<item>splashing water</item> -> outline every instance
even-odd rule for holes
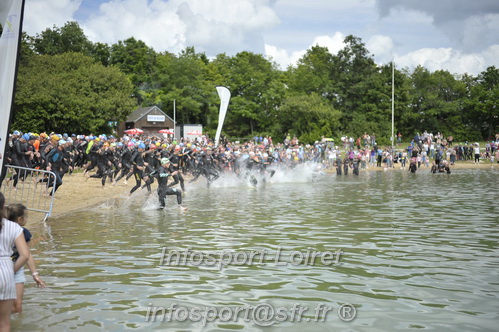
[[[153,191],[146,199],[144,203],[142,205],[142,211],[155,210],[157,210],[159,207],[159,197],[156,191]]]
[[[263,186],[270,183],[305,183],[313,181],[317,177],[324,175],[324,173],[321,169],[321,165],[316,163],[304,163],[296,165],[292,168],[284,165],[278,165],[269,167],[265,173],[254,171],[241,171],[240,175],[230,172],[220,174],[220,177],[210,183],[210,188],[248,187],[252,187]],[[206,179],[201,176],[197,181],[189,185],[192,188],[204,188],[207,184]],[[275,171],[272,177],[271,175],[271,171]]]
[[[221,173],[219,178],[210,183],[210,188],[214,189],[223,188],[250,188],[263,187],[267,185],[281,183],[307,183],[312,182],[320,177],[325,176],[320,164],[314,163],[295,164],[293,168],[283,165],[277,165],[270,167],[264,174],[256,171],[251,171],[242,172],[240,176],[232,172]],[[159,199],[155,185],[150,196],[144,188],[136,191],[130,196],[123,196],[119,205],[121,209],[128,209],[133,205],[140,204],[140,210],[144,212],[159,209]],[[194,191],[207,188],[207,182],[205,177],[201,176],[195,182],[191,183],[186,179],[185,182],[187,192]],[[167,195],[167,205],[176,204],[168,201]],[[109,208],[105,203],[101,208]],[[272,177],[271,171],[275,171]],[[184,199],[187,194],[183,193]]]

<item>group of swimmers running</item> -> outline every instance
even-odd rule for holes
[[[161,207],[165,206],[165,196],[170,195],[176,196],[178,205],[182,208],[182,194],[185,190],[185,174],[192,175],[192,182],[203,176],[208,186],[224,172],[232,172],[241,177],[248,178],[253,185],[259,182],[255,174],[264,174],[266,178],[274,176],[276,164],[292,167],[305,162],[311,162],[328,167],[335,167],[338,175],[347,174],[351,168],[353,175],[359,175],[359,169],[365,169],[367,165],[381,167],[383,162],[386,168],[394,167],[394,163],[400,162],[402,169],[409,163],[409,171],[416,172],[422,164],[427,166],[430,157],[436,158],[431,171],[451,173],[443,147],[433,144],[431,138],[412,142],[408,148],[401,151],[381,150],[374,141],[363,149],[356,149],[350,144],[343,157],[340,150],[330,146],[323,140],[314,144],[299,144],[297,139],[286,138],[283,143],[274,144],[267,138],[241,144],[234,142],[225,142],[216,148],[205,138],[193,141],[143,135],[117,137],[102,135],[98,136],[23,133],[15,131],[9,138],[9,144],[5,156],[6,164],[51,171],[56,175],[36,180],[43,183],[54,192],[62,185],[65,174],[71,173],[76,169],[83,169],[86,178],[99,178],[103,187],[108,183],[115,184],[122,180],[126,183],[132,176],[135,180],[135,184],[130,191],[130,195],[140,188],[147,188],[147,192],[152,193],[151,185],[157,180]],[[8,180],[15,187],[30,174],[26,171],[18,170]],[[6,174],[3,170],[0,187]]]
[[[76,169],[82,169],[86,179],[99,178],[103,188],[108,184],[114,185],[123,179],[125,184],[132,176],[136,182],[129,192],[130,195],[140,188],[147,188],[147,192],[151,194],[153,182],[157,181],[160,207],[165,207],[165,196],[170,195],[176,196],[178,205],[182,210],[182,194],[185,190],[185,175],[189,175],[191,183],[201,177],[205,178],[208,188],[223,172],[232,172],[243,178],[247,178],[251,184],[256,185],[258,181],[256,174],[271,178],[276,170],[271,166],[278,163],[289,168],[306,161],[320,162],[324,147],[320,144],[303,146],[295,146],[279,144],[275,146],[264,142],[258,144],[250,142],[242,144],[225,143],[216,148],[207,140],[186,141],[182,140],[178,142],[171,139],[143,136],[130,137],[126,135],[120,138],[104,135],[96,136],[44,134],[37,135],[15,132],[11,136],[6,156],[7,164],[34,169],[41,169],[54,172],[55,177],[50,176],[36,180],[55,192],[62,185],[64,176],[71,173]],[[29,171],[16,170],[14,174],[6,180],[15,187],[29,176]]]

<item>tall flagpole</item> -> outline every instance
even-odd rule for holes
[[[391,138],[392,148],[392,153],[394,153],[394,90],[395,92],[394,85],[394,62],[392,59],[392,134]]]
[[[176,101],[174,98],[173,107],[173,116],[174,127],[173,129],[174,135],[173,139],[174,137],[174,141],[177,135],[176,134],[176,103],[175,105]]]

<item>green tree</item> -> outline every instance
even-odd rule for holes
[[[364,106],[366,89],[372,87],[377,78],[372,77],[378,74],[377,67],[372,57],[365,46],[358,37],[350,35],[344,38],[345,47],[338,52],[333,58],[333,63],[331,76],[334,86],[335,97],[333,101],[335,108],[339,109],[342,113],[342,130],[349,134],[360,135],[362,130],[358,125],[362,121],[357,118],[360,111],[362,117],[369,116],[368,112],[372,111],[373,103],[368,107]],[[374,134],[379,135],[379,133]]]
[[[291,95],[286,98],[279,110],[280,126],[280,132],[278,137],[283,137],[288,133],[295,135],[302,141],[308,143],[312,143],[317,140],[320,140],[321,136],[330,137],[337,131],[340,125],[339,121],[341,116],[340,112],[334,109],[329,100],[315,93],[309,94],[301,94]]]
[[[499,69],[493,66],[487,68],[484,72],[480,73],[476,79],[474,84],[470,87],[470,97],[465,106],[467,110],[466,114],[466,118],[472,125],[471,131],[480,132],[482,138],[490,139],[494,137],[495,134],[499,132],[499,107],[498,103],[499,99]],[[475,139],[475,137],[471,137],[468,139]]]
[[[288,86],[290,91],[308,94],[311,93],[316,93],[328,99],[332,102],[334,99],[335,92],[333,87],[334,79],[332,76],[333,56],[326,47],[314,46],[297,62],[296,67],[289,67],[286,76],[286,83]]]
[[[133,85],[138,89],[142,85],[147,83],[155,67],[157,54],[153,49],[149,47],[142,41],[132,37],[112,45],[111,47],[109,64],[118,66],[122,71],[128,75]]]
[[[93,44],[90,51],[90,55],[96,60],[103,64],[104,66],[108,66],[110,64],[111,52],[111,47],[107,44],[98,42],[94,44]]]
[[[246,52],[241,52],[230,58],[220,57],[214,60],[215,64],[219,69],[219,72],[222,77],[220,84],[226,86],[231,92],[231,99],[224,126],[224,131],[228,136],[243,137],[251,136],[255,133],[271,133],[271,127],[276,123],[276,113],[283,97],[285,90],[285,86],[282,80],[281,73],[275,64],[266,59],[262,55],[244,51]]]
[[[19,70],[15,103],[13,127],[25,131],[50,131],[75,133],[98,133],[109,132],[113,129],[107,125],[109,121],[122,121],[136,106],[135,100],[131,98],[132,86],[128,78],[115,67],[105,67],[95,61],[90,57],[77,53],[66,53],[57,56],[41,55],[32,56]]]
[[[171,116],[173,116],[173,102],[176,101],[177,123],[183,124],[194,123],[206,124],[210,99],[214,91],[214,87],[210,87],[207,81],[207,65],[208,61],[204,53],[197,53],[193,47],[188,47],[177,56],[170,53],[165,53],[157,55],[156,65],[150,81],[147,85],[143,85],[139,92],[143,99],[142,105],[157,105]]]
[[[87,55],[91,55],[92,45],[77,22],[73,21],[72,22],[68,22],[61,28],[57,28],[55,25],[52,30],[48,28],[44,31],[33,38],[33,48],[38,54],[53,55],[69,52],[78,52]]]
[[[462,105],[463,99],[466,95],[466,86],[463,82],[458,80],[451,74],[447,71],[440,70],[432,73],[427,69],[419,65],[414,71],[411,76],[412,87],[411,92],[411,109],[412,113],[411,122],[414,123],[414,131],[421,133],[426,130],[429,132],[441,132],[446,136],[453,134],[457,140],[468,131],[467,124],[463,124],[462,117]]]

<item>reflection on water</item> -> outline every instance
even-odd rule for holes
[[[147,199],[139,194],[129,201],[119,199],[50,222],[47,229],[34,230],[42,240],[36,244],[34,255],[49,287],[42,290],[35,289],[31,282],[27,287],[24,306],[26,313],[14,319],[12,328],[25,331],[102,330],[159,330],[330,331],[336,330],[379,331],[421,329],[457,331],[497,330],[499,298],[498,170],[457,170],[452,175],[402,172],[366,172],[357,177],[316,176],[312,179],[298,174],[256,187],[223,179],[208,189],[203,183],[191,184],[185,197],[186,213],[179,212],[172,197],[168,197],[172,209],[157,211],[155,197]],[[290,308],[296,303],[314,309],[320,303],[334,308],[323,322],[311,322],[315,316],[310,309],[301,322],[283,322],[264,328],[249,322],[213,322],[204,327],[198,322],[145,322],[146,312],[152,306],[168,308],[173,303],[182,306],[241,306],[265,303]],[[279,247],[284,252],[315,250],[321,252],[343,250],[340,265],[277,265],[270,262],[243,266],[231,265],[221,269],[207,266],[163,266],[159,264],[163,246],[168,250],[212,252],[267,251],[271,256]],[[355,304],[357,316],[351,323],[339,320],[337,309],[343,303]]]

